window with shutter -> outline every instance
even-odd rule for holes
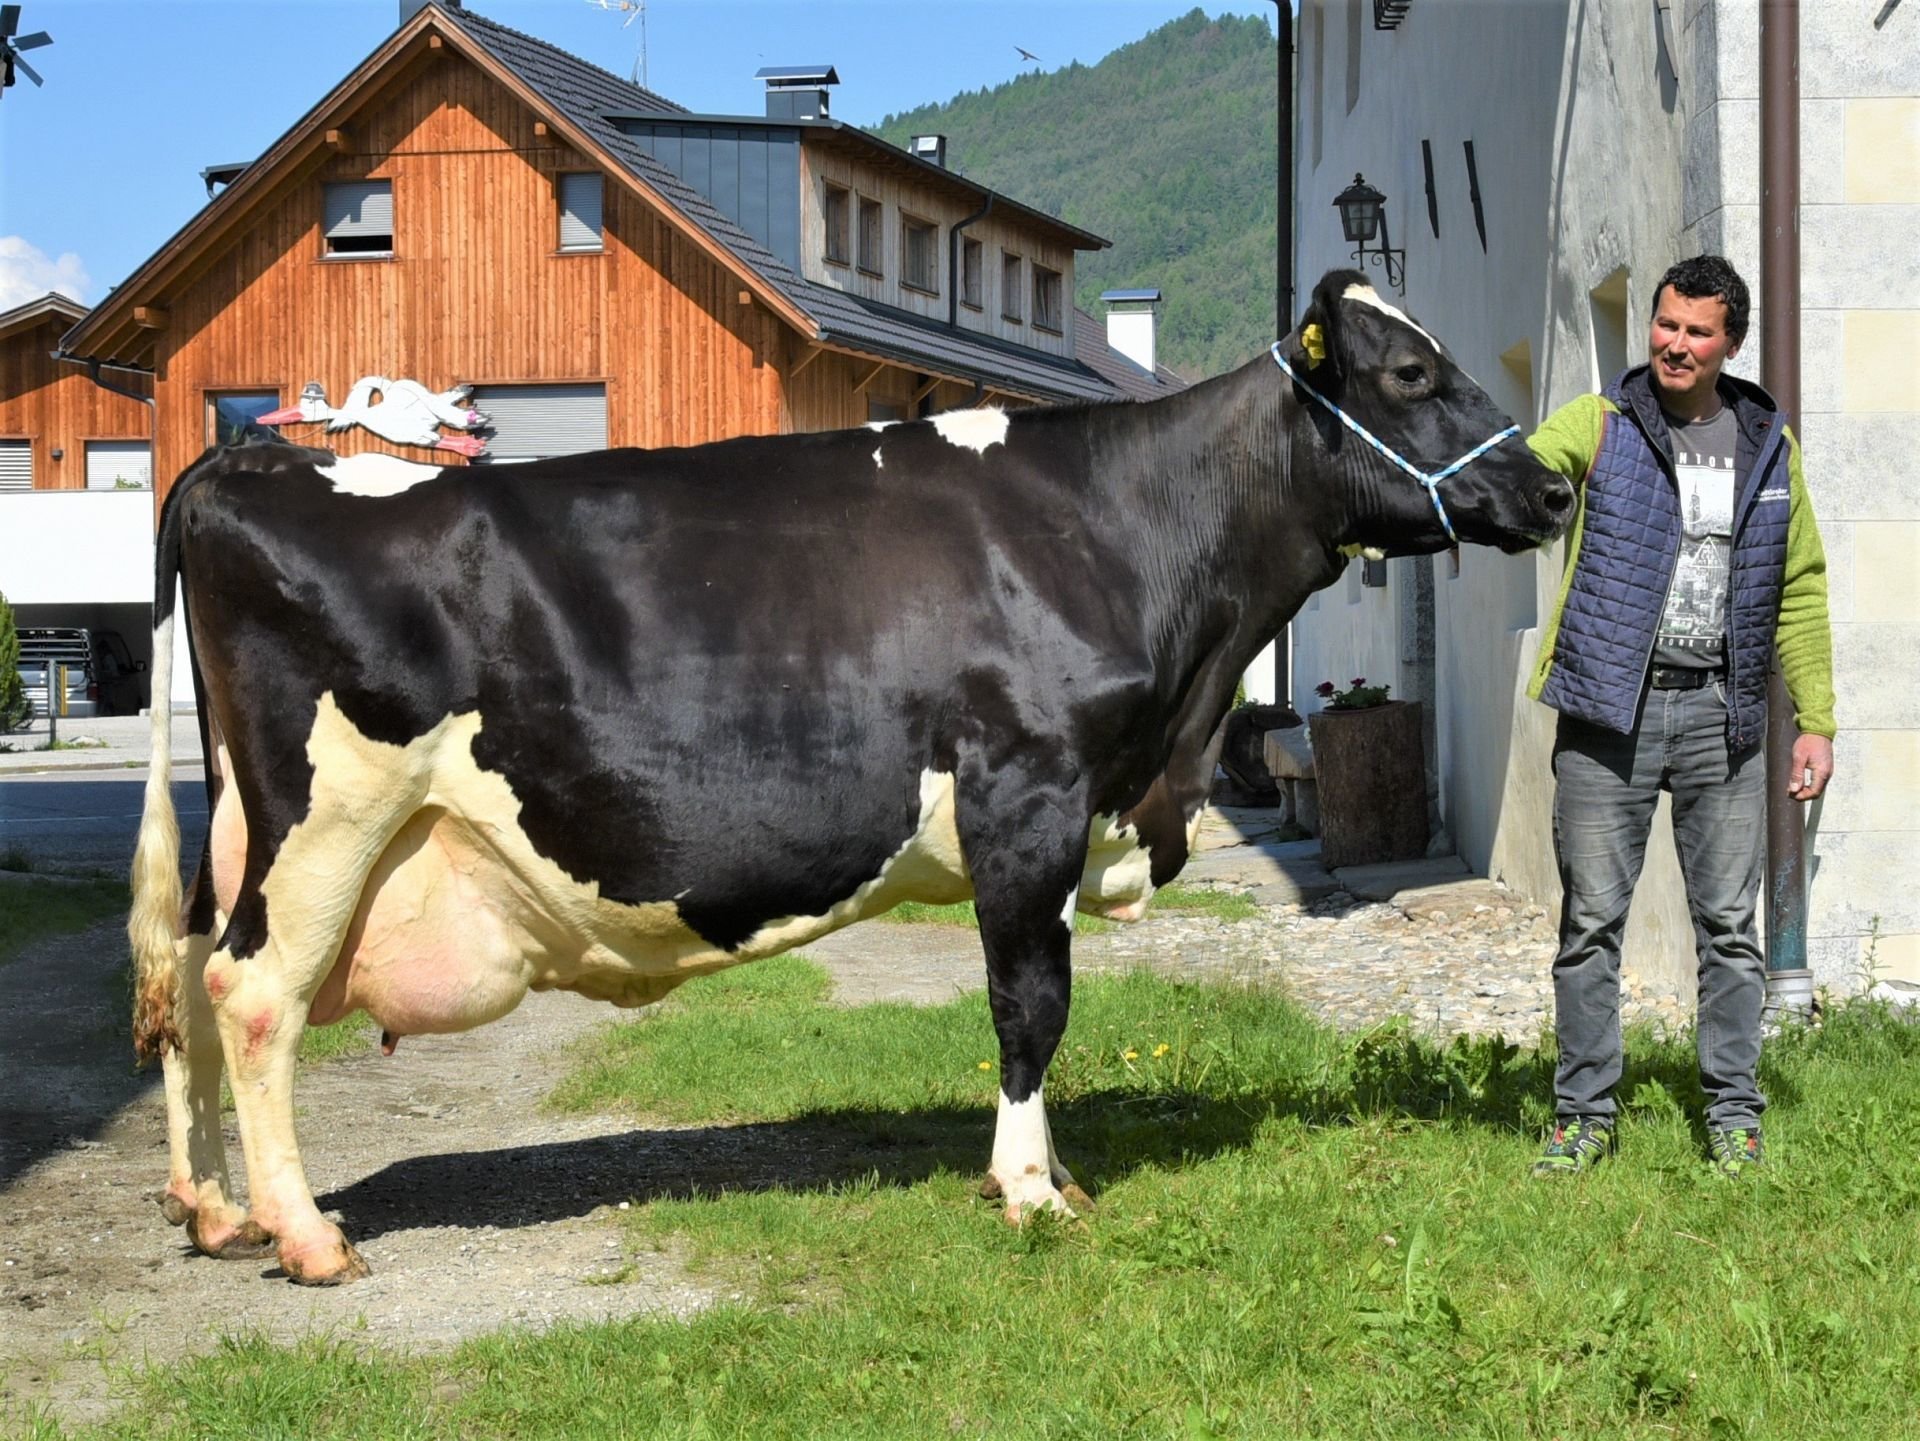
[[[0,439],[0,492],[31,490],[33,475],[31,441],[26,439]]]
[[[516,462],[603,449],[607,446],[606,388],[603,383],[560,383],[552,384],[498,385],[474,387],[471,405],[490,416],[490,426],[482,433],[488,448],[481,461]]]
[[[560,221],[559,248],[568,251],[602,250],[603,178],[599,173],[571,173],[560,176]]]
[[[391,181],[332,182],[324,186],[324,232],[326,253],[330,255],[387,255],[393,252],[394,231]]]
[[[148,441],[118,440],[94,440],[85,443],[86,481],[88,490],[151,489],[151,447]]]

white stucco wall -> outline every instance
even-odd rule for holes
[[[1920,225],[1920,5],[1902,4],[1875,29],[1880,3],[1825,3],[1800,5],[1802,313],[1802,395],[1798,425],[1808,482],[1828,554],[1839,722],[1834,785],[1811,819],[1808,958],[1820,983],[1851,990],[1873,974],[1920,984],[1920,697],[1920,407],[1920,277],[1911,253]],[[1690,249],[1718,249],[1751,277],[1759,270],[1759,14],[1753,0],[1691,1],[1688,8],[1689,75],[1699,103],[1689,133],[1685,242]],[[1757,308],[1754,333],[1736,368],[1756,376],[1766,315]]]

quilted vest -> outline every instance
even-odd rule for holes
[[[1683,530],[1669,434],[1645,365],[1624,371],[1603,394],[1619,409],[1604,414],[1601,444],[1585,481],[1579,553],[1556,633],[1552,667],[1539,699],[1565,714],[1626,735],[1636,727],[1665,598],[1675,569]],[[1728,604],[1727,742],[1732,751],[1760,742],[1765,733],[1767,680],[1784,574],[1790,507],[1786,419],[1758,385],[1723,376],[1722,394],[1736,409],[1738,437]]]

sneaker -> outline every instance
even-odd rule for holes
[[[1761,1130],[1755,1126],[1716,1130],[1709,1133],[1709,1151],[1713,1169],[1721,1175],[1735,1179],[1765,1164]]]
[[[1540,1157],[1533,1165],[1531,1174],[1536,1179],[1572,1176],[1588,1171],[1611,1154],[1613,1147],[1613,1130],[1605,1121],[1591,1119],[1576,1119],[1559,1123]]]

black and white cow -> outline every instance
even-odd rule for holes
[[[509,468],[442,468],[270,444],[211,450],[182,476],[165,504],[159,535],[155,696],[166,696],[176,575],[184,590],[215,804],[204,856],[184,905],[168,772],[168,707],[155,706],[153,766],[135,868],[136,1046],[164,1056],[172,1159],[165,1209],[211,1255],[277,1254],[294,1280],[326,1284],[365,1274],[356,1252],[313,1203],[293,1135],[292,1070],[302,1027],[365,1010],[394,1038],[469,1028],[506,1014],[531,990],[568,989],[635,1007],[695,975],[786,950],[906,900],[976,900],[1004,1077],[990,1171],[1011,1220],[1074,1195],[1045,1123],[1041,1083],[1067,1019],[1073,911],[1133,918],[1183,864],[1213,768],[1212,739],[1245,665],[1359,544],[1415,555],[1449,543],[1429,494],[1342,426],[1301,381],[1429,472],[1508,424],[1432,338],[1348,271],[1333,273],[1282,348],[1299,383],[1268,357],[1155,403],[966,412],[878,428],[583,455]],[[1518,552],[1557,532],[1574,508],[1571,489],[1510,438],[1439,486],[1458,538]],[[224,1060],[249,1173],[250,1215],[232,1201],[218,1111]]]

